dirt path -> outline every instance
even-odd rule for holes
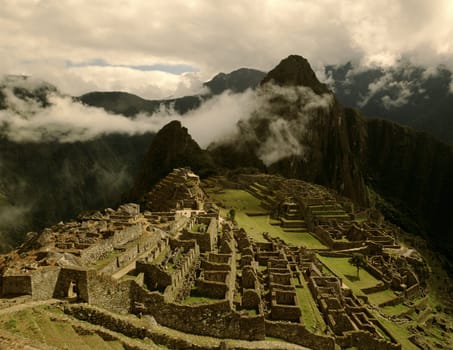
[[[47,299],[49,300],[37,301],[30,301],[14,305],[1,309],[0,310],[0,315],[6,315],[4,314],[14,313],[19,311],[44,305],[51,305],[53,304],[62,303],[62,300],[56,299]]]

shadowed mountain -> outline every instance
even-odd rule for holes
[[[282,86],[303,86],[311,88],[316,94],[330,93],[326,85],[319,82],[308,61],[304,57],[296,55],[290,55],[266,75],[260,84],[265,84],[269,82]]]
[[[253,69],[241,68],[228,74],[220,73],[211,80],[205,83],[204,86],[208,87],[211,92],[202,95],[192,96],[187,96],[178,98],[161,100],[149,100],[124,92],[92,92],[82,95],[78,99],[85,104],[95,107],[99,107],[103,108],[107,111],[128,116],[133,116],[139,113],[146,113],[151,114],[159,110],[161,106],[168,108],[172,108],[180,114],[184,114],[191,110],[198,108],[204,100],[208,99],[214,95],[218,95],[227,90],[237,93],[242,92],[250,88],[254,89],[260,82],[266,73]]]
[[[243,92],[249,88],[253,89],[257,87],[261,81],[266,75],[266,73],[258,70],[246,68],[241,68],[228,74],[220,73],[208,82],[204,83],[204,86],[208,87],[210,91],[213,95],[217,95],[227,90],[231,90],[231,91],[236,93]]]
[[[362,69],[358,70],[350,63],[339,66],[326,66],[326,73],[334,79],[332,86],[337,97],[344,105],[360,109],[366,116],[386,119],[413,127],[419,130],[428,132],[442,140],[451,144],[453,143],[453,95],[451,88],[452,73],[444,66],[438,66],[434,68],[428,68],[414,65],[407,62],[402,62],[394,66],[386,69],[378,68]]]
[[[201,149],[188,133],[187,128],[183,127],[179,121],[172,121],[166,125],[156,134],[146,155],[140,172],[136,180],[130,195],[131,199],[136,200],[146,193],[151,190],[152,186],[169,173],[175,168],[186,167],[190,167],[194,171],[201,176],[211,175],[215,173],[215,167],[209,154],[205,151]]]
[[[0,251],[9,249],[23,239],[25,232],[44,228],[62,220],[71,219],[84,210],[115,206],[120,203],[123,197],[130,189],[133,183],[133,178],[137,172],[152,138],[152,134],[134,135],[111,134],[100,136],[90,141],[61,143],[57,142],[15,142],[8,139],[3,132],[10,126],[5,121],[0,128]],[[0,85],[0,114],[9,112],[4,108],[14,108],[14,105],[8,105],[6,98],[7,94],[13,94],[15,103],[47,107],[49,104],[48,93],[61,94],[49,84],[24,77],[7,77]],[[20,117],[33,118],[33,114]]]
[[[187,96],[175,99],[161,100],[147,100],[135,95],[124,92],[113,91],[115,92],[92,92],[82,95],[77,99],[85,104],[90,106],[102,108],[109,112],[120,114],[127,116],[133,116],[139,113],[144,113],[151,114],[157,112],[161,106],[165,106],[167,108],[173,107],[176,112],[183,114],[200,106],[203,100],[203,96]]]

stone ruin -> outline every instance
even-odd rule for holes
[[[350,347],[392,350],[402,348],[386,329],[339,278],[325,272],[316,251],[289,245],[282,240],[264,233],[265,242],[256,242],[243,230],[220,216],[219,209],[209,200],[200,187],[200,179],[188,169],[176,169],[147,194],[143,213],[137,204],[125,204],[118,208],[83,215],[76,221],[58,224],[35,235],[17,250],[1,258],[0,292],[2,296],[30,295],[35,301],[54,298],[87,303],[116,312],[151,316],[161,325],[188,333],[213,337],[261,341],[267,337],[277,337],[296,344],[317,349],[335,349],[335,343],[345,348]],[[421,291],[418,277],[410,267],[420,261],[412,255],[396,258],[382,251],[398,248],[392,227],[376,223],[356,223],[351,203],[343,203],[333,194],[317,186],[294,180],[277,179],[267,175],[245,175],[240,178],[243,187],[259,198],[277,224],[288,230],[311,230],[330,250],[322,252],[343,256],[351,250],[366,254],[366,269],[383,283],[383,287],[402,291],[404,297],[416,297]],[[325,329],[309,330],[304,323],[301,303],[309,302],[300,295],[309,295],[323,317]]]

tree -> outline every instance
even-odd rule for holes
[[[228,217],[231,221],[234,221],[235,219],[235,213],[236,215],[235,208],[234,210],[233,208],[229,210]]]
[[[360,279],[359,274],[359,272],[360,268],[365,266],[365,259],[363,254],[359,253],[353,253],[353,254],[349,261],[353,266],[356,266],[357,270],[357,279]]]

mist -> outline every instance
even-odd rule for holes
[[[283,158],[290,156],[304,157],[308,143],[304,141],[307,131],[307,125],[320,109],[328,111],[333,101],[332,94],[317,95],[309,87],[282,87],[269,83],[252,90],[247,90],[241,94],[228,91],[205,100],[198,108],[190,111],[183,115],[178,114],[172,107],[163,106],[154,114],[139,113],[134,118],[107,112],[103,109],[85,105],[59,93],[57,89],[51,89],[46,98],[48,103],[44,107],[41,100],[15,95],[13,86],[3,87],[4,103],[6,109],[0,111],[0,124],[2,134],[13,142],[53,142],[68,143],[89,141],[104,135],[114,134],[137,135],[157,131],[172,120],[179,120],[201,147],[205,148],[212,144],[238,140],[259,141],[257,156],[267,165],[273,164]],[[265,135],[257,135],[256,125],[264,121],[269,125]],[[35,91],[40,85],[36,83],[24,83],[29,86],[22,86]]]
[[[332,94],[317,95],[309,87],[295,86],[283,87],[271,84],[266,84],[257,89],[255,96],[255,108],[247,119],[242,119],[240,124],[235,129],[235,133],[223,141],[238,144],[245,141],[257,144],[256,154],[266,166],[273,164],[282,159],[293,156],[304,158],[310,147],[309,123],[321,113],[328,112],[334,102]],[[264,131],[263,125],[267,126]]]
[[[131,135],[143,134],[149,132],[156,132],[171,120],[178,120],[189,129],[192,135],[203,148],[211,142],[233,131],[237,121],[248,117],[252,110],[256,108],[256,98],[251,90],[238,94],[227,92],[207,100],[197,109],[190,111],[183,116],[179,114],[172,108],[161,107],[157,112],[151,115],[143,113],[130,117],[107,112],[103,109],[85,105],[55,91],[48,93],[46,97],[49,105],[44,107],[38,100],[31,98],[19,98],[14,92],[14,87],[8,86],[2,89],[6,109],[0,110],[0,133],[13,142],[59,142],[63,143],[82,142],[92,140],[100,136],[117,133]],[[36,89],[36,85],[27,85],[29,89]]]

